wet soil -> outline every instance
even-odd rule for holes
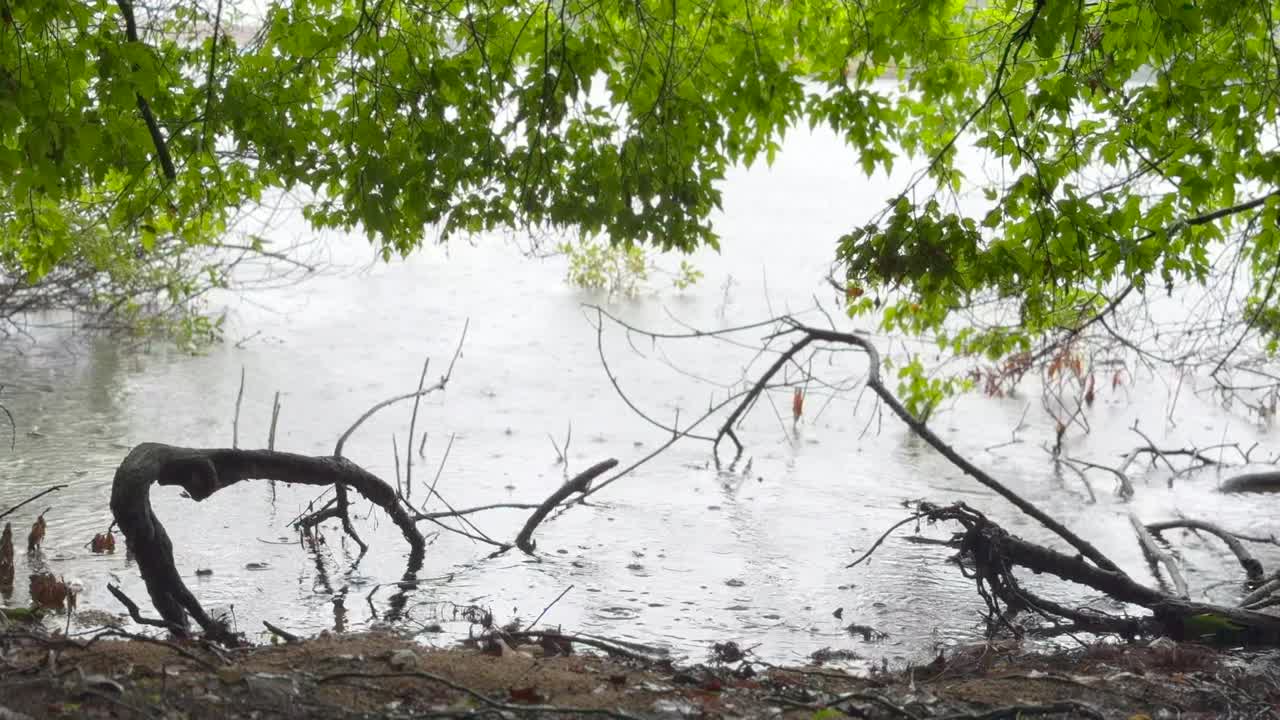
[[[191,642],[122,637],[113,630],[72,639],[11,626],[0,631],[0,718],[246,718],[569,717],[660,718],[967,718],[1030,717],[1171,718],[1280,717],[1280,654],[1232,652],[1159,641],[1153,645],[1098,644],[1059,654],[1024,653],[1015,644],[972,646],[919,667],[857,676],[816,661],[808,666],[784,668],[758,661],[731,643],[714,647],[706,664],[682,666],[604,642],[615,654],[602,654],[554,634],[526,644],[490,635],[466,647],[428,648],[406,636],[385,632],[322,636],[305,641],[227,650]]]

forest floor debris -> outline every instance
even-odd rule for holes
[[[924,666],[857,676],[823,665],[783,668],[754,660],[748,652],[731,661],[679,666],[666,660],[588,654],[566,642],[510,643],[493,638],[477,647],[429,648],[406,636],[383,632],[322,636],[301,642],[225,650],[199,644],[90,635],[74,641],[12,626],[0,633],[0,718],[382,718],[475,716],[519,718],[584,717],[643,718],[717,717],[966,719],[1008,717],[1185,718],[1280,717],[1280,653],[1226,653],[1205,647],[1161,641],[1148,645],[1099,644],[1057,654],[1026,653],[1007,647],[981,646],[955,651]],[[713,657],[726,657],[722,643]]]

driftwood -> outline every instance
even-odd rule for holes
[[[1224,481],[1220,488],[1222,492],[1232,493],[1249,492],[1280,492],[1280,472],[1261,472],[1238,475]]]
[[[175,565],[172,542],[153,511],[149,497],[152,483],[182,487],[193,500],[201,501],[224,488],[246,479],[264,479],[311,485],[332,485],[344,489],[350,487],[384,511],[402,532],[410,547],[409,565],[412,573],[422,565],[426,543],[390,485],[347,459],[339,457],[314,457],[276,451],[224,449],[194,449],[146,442],[134,448],[117,469],[112,488],[111,509],[146,584],[151,600],[166,626],[181,634],[189,628],[188,616],[193,617],[210,638],[224,643],[237,641],[223,624],[208,616],[183,581]]]

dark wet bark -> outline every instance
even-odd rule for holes
[[[574,493],[584,493],[588,491],[593,480],[619,464],[616,459],[609,459],[595,464],[566,482],[546,499],[530,516],[516,539],[516,546],[525,553],[532,554],[536,545],[532,538],[533,533],[539,525],[552,510]]]
[[[224,642],[236,641],[226,627],[208,616],[183,581],[175,565],[172,542],[151,507],[149,494],[152,483],[183,487],[193,500],[201,501],[224,488],[246,479],[264,479],[311,485],[335,485],[345,490],[348,486],[385,511],[402,532],[410,546],[409,565],[412,573],[421,566],[426,544],[391,486],[349,460],[339,457],[315,457],[275,451],[227,449],[195,449],[146,442],[134,448],[117,469],[112,487],[111,510],[137,563],[153,604],[168,627],[181,634],[189,629],[188,614],[213,639]]]
[[[1280,492],[1280,472],[1260,472],[1235,476],[1224,481],[1221,486],[1221,491],[1230,493],[1243,492]]]
[[[1260,644],[1275,644],[1280,641],[1280,616],[1180,598],[1139,584],[1126,575],[1096,567],[1079,555],[1072,556],[1009,535],[995,524],[989,524],[970,535],[970,540],[979,542],[971,548],[977,553],[1002,557],[1008,563],[1026,568],[1037,574],[1047,573],[1065,580],[1090,587],[1119,601],[1141,606],[1150,610],[1166,635],[1177,640],[1195,640],[1194,630],[1188,631],[1198,617],[1211,616],[1235,623],[1240,628],[1239,639]]]

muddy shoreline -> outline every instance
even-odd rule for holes
[[[1161,641],[1142,645],[1099,644],[1057,654],[1023,653],[1015,644],[972,646],[914,668],[858,676],[821,663],[785,668],[759,661],[730,643],[710,648],[705,663],[683,665],[618,646],[590,647],[553,632],[518,638],[488,635],[458,648],[429,648],[396,633],[323,634],[311,639],[228,650],[199,642],[179,642],[109,630],[66,638],[34,627],[8,626],[0,630],[0,718],[216,718],[599,717],[632,718],[723,717],[964,719],[1010,717],[1185,718],[1280,717],[1280,653],[1257,654]]]

